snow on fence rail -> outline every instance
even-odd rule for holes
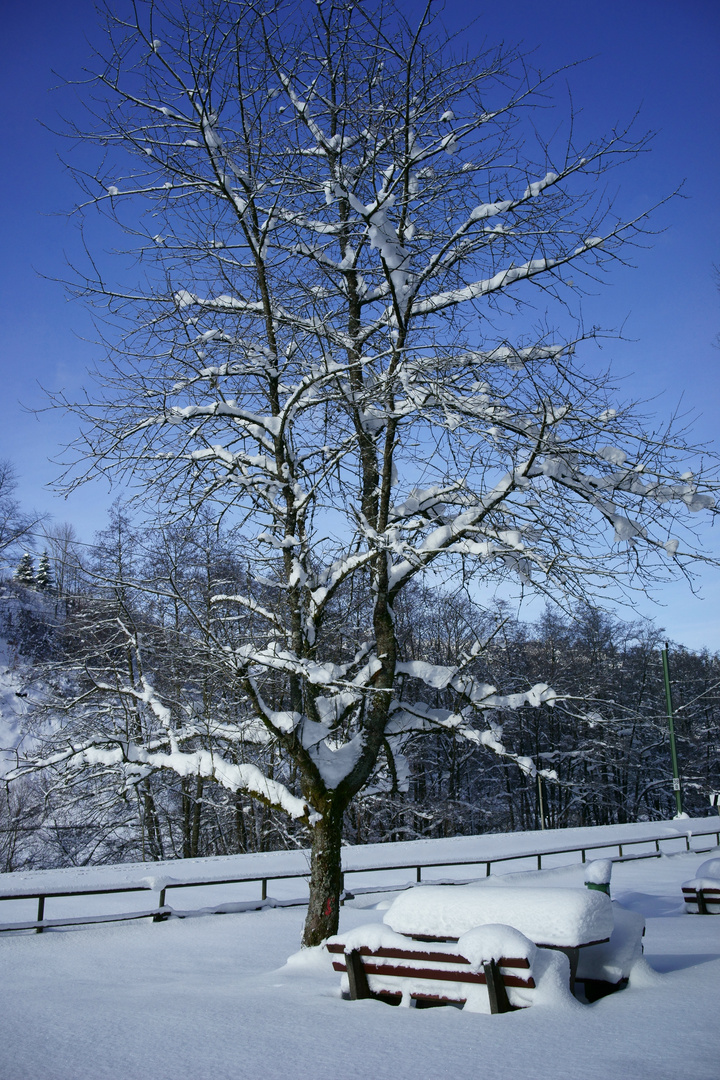
[[[37,917],[33,920],[0,924],[0,931],[31,930],[41,934],[45,929],[147,918],[160,922],[172,916],[185,917],[193,915],[251,910],[264,906],[298,906],[307,903],[306,898],[283,900],[269,899],[267,890],[268,882],[295,879],[308,881],[309,870],[279,870],[258,874],[235,874],[231,877],[182,880],[150,875],[138,883],[90,888],[79,886],[58,890],[41,888],[28,891],[0,890],[0,901],[37,900]],[[484,856],[426,861],[407,861],[368,866],[343,866],[343,888],[349,875],[385,873],[393,871],[415,870],[415,883],[421,883],[423,870],[471,866],[484,867],[486,876],[490,876],[492,866],[535,858],[538,870],[543,869],[543,860],[551,856],[580,854],[582,864],[586,861],[588,852],[618,861],[655,858],[668,853],[660,846],[669,841],[684,840],[686,852],[705,853],[713,848],[691,846],[691,839],[715,837],[715,847],[720,847],[720,821],[717,827],[709,829],[624,839],[600,840],[570,847],[551,847],[488,857]],[[157,906],[140,911],[112,914],[84,915],[54,919],[44,917],[47,899],[145,893],[149,891],[159,893]],[[172,890],[259,883],[262,894],[259,900],[217,904],[212,907],[185,911],[174,909],[166,904],[166,894]],[[344,894],[347,898],[357,894],[408,889],[412,883],[396,883],[358,888]],[[654,851],[626,854],[626,849],[640,845],[653,845]],[[617,848],[617,856],[609,855],[609,850]]]

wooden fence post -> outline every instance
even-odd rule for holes
[[[37,922],[42,922],[44,918],[45,896],[38,896]],[[36,933],[43,933],[43,927],[39,925],[36,929]]]
[[[161,888],[159,895],[158,911],[157,914],[153,915],[153,922],[161,922],[166,921],[166,916],[161,910],[165,905],[166,888]]]

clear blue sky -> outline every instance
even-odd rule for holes
[[[608,341],[601,356],[588,354],[589,364],[612,362],[629,396],[656,397],[655,411],[666,415],[679,404],[698,415],[695,427],[698,440],[716,439],[720,409],[719,350],[713,345],[720,330],[720,297],[712,267],[720,262],[720,4],[715,0],[605,0],[601,4],[567,0],[518,0],[506,5],[447,0],[444,19],[452,30],[479,16],[466,35],[468,48],[479,50],[483,44],[522,44],[536,66],[548,71],[579,59],[595,57],[557,80],[558,101],[566,100],[569,85],[583,132],[589,136],[626,122],[640,109],[639,129],[656,130],[652,152],[611,176],[625,217],[657,203],[684,180],[684,197],[659,209],[650,248],[634,252],[635,269],[618,268],[598,294],[583,301],[585,321],[623,330],[627,341]],[[63,141],[39,124],[58,125],[57,112],[77,109],[69,92],[50,93],[59,76],[77,78],[97,36],[94,6],[89,0],[40,0],[6,5],[3,15],[3,62],[0,74],[4,165],[1,171],[2,243],[0,263],[0,310],[3,330],[0,357],[3,403],[0,455],[17,463],[23,503],[51,512],[57,521],[71,521],[85,539],[104,524],[104,510],[114,498],[105,487],[87,488],[65,501],[52,495],[46,486],[59,471],[50,461],[74,434],[74,422],[56,414],[28,415],[20,406],[41,406],[39,384],[76,391],[96,353],[88,316],[50,279],[64,274],[64,253],[78,252],[76,231],[63,212],[72,207],[76,192],[59,159]],[[675,640],[720,650],[720,571],[701,572],[702,600],[695,600],[683,585],[665,587],[657,597],[666,607],[642,604],[635,609],[655,617]],[[407,11],[419,11],[422,4],[406,0]]]

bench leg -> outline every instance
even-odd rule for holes
[[[368,980],[360,953],[356,949],[345,954],[346,966],[348,978],[350,996],[351,1000],[362,1000],[372,998],[373,996],[370,990]]]
[[[491,960],[483,965],[488,991],[491,1014],[505,1013],[512,1010],[508,999],[507,992],[502,974],[495,960]]]
[[[565,954],[568,958],[570,969],[570,979],[569,984],[570,992],[574,995],[576,977],[579,960],[579,947],[567,947],[553,946],[556,950]]]
[[[704,893],[702,889],[698,889],[697,893],[698,913],[702,915],[707,915],[708,911]]]

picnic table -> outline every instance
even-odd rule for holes
[[[688,911],[693,914],[720,914],[720,858],[715,858],[705,861],[698,869],[696,877],[683,883],[682,888],[683,896]]]
[[[397,932],[416,939],[455,942],[472,928],[489,924],[501,924],[513,927],[539,947],[564,952],[570,963],[570,983],[573,988],[580,949],[609,940],[614,924],[612,904],[607,894],[582,888],[496,886],[430,886],[408,890],[397,898],[385,914],[384,922]]]
[[[375,923],[329,940],[328,949],[344,959],[334,961],[337,970],[348,972],[346,992],[351,996],[393,996],[405,1000],[465,1003],[473,996],[469,984],[482,983],[488,987],[491,1011],[505,1011],[503,997],[509,1008],[530,1005],[541,973],[557,982],[559,966],[549,953],[566,955],[565,977],[570,993],[574,987],[580,951],[609,941],[614,928],[613,904],[606,892],[582,888],[457,886],[416,886],[397,897],[385,914],[382,928]],[[492,995],[500,993],[500,1003],[493,1009]]]

